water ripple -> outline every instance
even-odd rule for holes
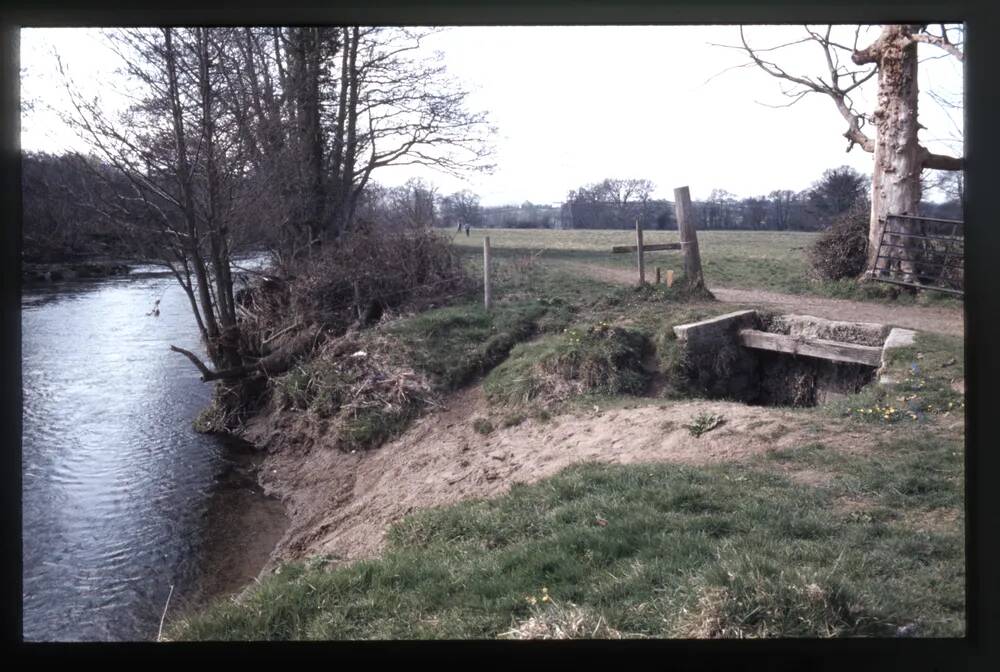
[[[193,432],[189,425],[211,396],[187,360],[169,351],[170,344],[201,351],[187,299],[171,277],[145,277],[56,285],[26,294],[22,301],[23,393],[23,479],[24,637],[30,640],[133,640],[154,637],[169,586],[191,582],[206,496],[220,461],[220,442]],[[157,298],[161,300],[159,318],[146,315]]]

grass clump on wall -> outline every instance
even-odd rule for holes
[[[642,365],[652,348],[649,339],[640,332],[600,322],[587,327],[566,329],[563,333],[546,337],[535,343],[521,345],[513,351],[510,358],[491,373],[484,382],[484,391],[492,400],[507,403],[526,403],[540,397],[553,402],[584,394],[614,395],[641,394],[648,384],[649,376]]]

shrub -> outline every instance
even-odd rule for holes
[[[828,229],[824,231],[811,247],[808,254],[813,269],[818,276],[826,280],[836,280],[857,277],[865,270],[870,213],[864,204],[858,204],[836,218]]]

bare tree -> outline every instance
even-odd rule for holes
[[[427,57],[422,46],[430,31],[404,28],[370,28],[352,28],[344,40],[350,43],[350,55],[345,57],[341,65],[343,116],[346,124],[339,196],[343,202],[342,214],[335,224],[334,236],[350,227],[360,194],[368,184],[374,171],[390,166],[423,165],[451,174],[493,168],[488,161],[492,151],[488,139],[493,130],[483,113],[466,109],[467,92],[448,78],[440,56]],[[343,98],[344,84],[348,94]]]
[[[568,193],[567,202],[574,213],[574,225],[583,228],[593,228],[597,226],[631,227],[636,216],[644,220],[650,219],[648,203],[655,186],[653,182],[647,179],[625,178],[606,178],[600,182],[582,186]]]
[[[962,27],[893,24],[883,26],[877,39],[865,47],[858,46],[863,26],[856,27],[850,46],[834,40],[832,26],[816,29],[804,26],[805,36],[795,42],[764,49],[751,47],[740,27],[741,47],[758,67],[772,76],[793,84],[792,88],[784,91],[793,104],[809,93],[820,93],[829,97],[847,123],[848,152],[856,145],[875,156],[872,177],[872,202],[869,235],[868,268],[874,268],[875,256],[887,215],[917,215],[921,196],[921,172],[926,169],[962,170],[963,158],[934,154],[919,143],[918,130],[917,45],[922,43],[936,46],[962,61]],[[791,74],[771,59],[770,52],[799,43],[812,43],[821,48],[827,72],[817,75]],[[863,84],[878,75],[877,107],[870,113],[857,109],[852,96]],[[915,282],[909,237],[894,237],[893,244],[901,245],[905,251],[899,268],[886,269],[882,259],[878,270],[902,275],[905,281]],[[866,125],[874,126],[874,138],[865,132]]]
[[[826,225],[835,217],[849,210],[858,203],[867,200],[867,188],[870,183],[870,179],[849,166],[843,166],[826,170],[820,179],[814,183],[807,193],[809,205]]]
[[[111,197],[101,204],[102,212],[150,256],[167,266],[185,291],[213,368],[189,351],[171,346],[198,366],[204,380],[236,381],[256,371],[280,372],[290,359],[287,353],[248,352],[241,336],[231,268],[233,243],[246,218],[268,197],[254,168],[262,156],[249,141],[252,131],[262,136],[268,130],[254,129],[238,111],[239,84],[235,81],[226,55],[235,52],[239,31],[227,28],[163,28],[112,31],[109,36],[122,60],[133,103],[118,119],[110,117],[99,99],[84,100],[67,76],[66,83],[74,112],[69,119],[104,161],[111,165],[129,190],[109,190]],[[239,402],[238,386],[223,388],[237,392],[230,399]],[[285,126],[283,135],[294,138],[296,134]]]
[[[263,369],[275,374],[290,358],[248,350],[242,344],[231,270],[232,252],[248,231],[281,230],[281,251],[291,260],[325,240],[334,240],[352,225],[355,208],[374,171],[389,165],[423,164],[451,172],[487,167],[486,116],[465,110],[465,92],[445,78],[443,65],[420,56],[422,33],[404,29],[307,27],[283,28],[175,28],[112,30],[107,35],[121,59],[132,103],[119,118],[112,118],[100,99],[85,100],[64,70],[64,78],[74,111],[67,117],[128,188],[109,189],[96,208],[171,270],[187,294],[214,371],[192,353],[175,347],[199,367],[205,380],[232,380]],[[417,218],[434,220],[433,193],[421,194]]]
[[[443,225],[448,227],[466,225],[478,227],[483,224],[483,214],[479,196],[466,189],[449,195],[441,199],[441,217]]]
[[[781,230],[788,230],[791,220],[791,212],[793,204],[795,200],[795,192],[788,190],[775,190],[768,194],[772,204],[773,216],[773,222],[776,229]]]

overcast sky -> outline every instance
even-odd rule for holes
[[[446,29],[426,40],[427,49],[441,51],[449,72],[471,91],[468,107],[486,111],[498,134],[494,137],[496,170],[490,175],[473,175],[465,182],[418,167],[386,168],[372,177],[386,184],[397,184],[417,175],[436,183],[443,194],[467,187],[480,195],[483,205],[560,202],[570,189],[608,177],[648,178],[657,185],[656,196],[670,198],[674,187],[689,185],[694,199],[707,197],[713,188],[725,189],[741,197],[765,194],[776,189],[804,190],[827,169],[845,164],[870,174],[872,156],[857,148],[846,154],[845,123],[828,97],[812,93],[790,107],[767,107],[789,102],[780,92],[784,84],[753,67],[733,68],[747,61],[744,52],[713,45],[740,43],[736,26],[573,27],[463,27]],[[22,97],[35,105],[22,116],[22,148],[55,152],[84,147],[49,108],[66,105],[52,51],[57,50],[77,84],[114,105],[122,98],[113,96],[115,59],[95,29],[23,29],[22,34]],[[933,151],[961,154],[961,116],[944,110],[927,92],[962,101],[962,63],[931,46],[920,44],[921,141]],[[821,75],[826,67],[817,44],[804,44],[769,53],[791,73]],[[803,37],[802,27],[746,27],[751,46],[766,48]],[[873,79],[857,102],[869,112],[874,108]],[[877,37],[878,27],[872,27],[863,45]]]

